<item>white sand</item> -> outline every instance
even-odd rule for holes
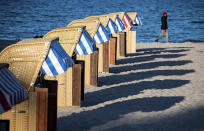
[[[58,122],[57,126],[59,131],[66,130],[64,131],[74,130],[72,131],[90,130],[95,131],[99,130],[122,131],[159,131],[157,130],[170,131],[174,130],[183,131],[199,131],[204,130],[204,43],[182,43],[177,44],[153,43],[137,43],[137,53],[128,56],[119,60],[117,65],[114,65],[110,68],[111,74],[100,74],[99,79],[99,87],[85,87],[85,99],[81,108],[76,108],[58,109]]]

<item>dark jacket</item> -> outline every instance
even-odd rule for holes
[[[162,16],[161,19],[161,24],[162,22],[161,29],[165,29],[163,30],[168,29],[167,20],[167,16]]]

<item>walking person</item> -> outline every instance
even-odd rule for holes
[[[163,12],[163,16],[161,18],[161,25],[162,23],[161,28],[161,32],[160,37],[159,35],[155,41],[155,42],[159,42],[157,41],[162,38],[164,35],[165,32],[166,34],[166,43],[168,43],[168,30],[167,17],[168,16],[166,12]]]

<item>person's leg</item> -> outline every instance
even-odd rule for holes
[[[166,43],[168,43],[168,29],[166,29]]]
[[[156,41],[156,42],[163,37],[165,30],[162,29],[161,32],[160,37],[159,35],[155,41]]]

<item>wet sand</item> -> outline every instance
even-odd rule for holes
[[[98,87],[89,86],[85,88],[85,100],[84,100],[81,108],[58,108],[58,119],[57,121],[58,131],[75,131],[88,130],[95,131],[99,130],[114,131],[161,131],[170,131],[174,130],[179,131],[200,131],[204,130],[204,50],[204,43],[171,43],[167,44],[163,43],[137,43],[137,53],[131,54],[124,58],[117,60],[117,65],[111,65],[109,74],[99,74]]]

